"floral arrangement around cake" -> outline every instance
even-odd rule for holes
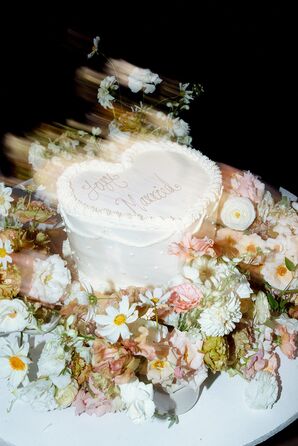
[[[179,256],[183,261],[182,273],[169,283],[146,289],[133,287],[108,293],[99,293],[78,282],[70,248],[57,211],[41,199],[42,188],[31,183],[21,191],[0,185],[0,379],[5,381],[11,393],[11,408],[21,400],[38,410],[54,410],[74,406],[77,414],[102,415],[109,412],[125,411],[134,422],[140,423],[156,417],[168,418],[177,423],[176,414],[160,414],[154,403],[154,389],[170,393],[186,385],[197,391],[210,373],[225,372],[232,376],[239,374],[247,381],[245,396],[248,405],[255,409],[270,409],[278,399],[281,385],[278,373],[281,354],[292,360],[296,357],[298,324],[298,207],[294,197],[273,197],[260,180],[250,173],[237,171],[229,178],[219,213],[214,240],[204,235],[185,234],[182,240],[169,246],[169,255]],[[29,154],[35,169],[57,152],[67,158],[83,142],[64,135],[60,142],[50,142],[47,147],[35,143]],[[186,127],[178,118],[177,110],[187,109],[194,92],[181,83],[179,101],[167,101],[171,113],[162,117],[175,122],[169,136],[185,144]],[[147,70],[136,69],[129,79],[128,85],[132,92],[153,93],[161,78]],[[98,101],[103,107],[112,109],[118,85],[115,78],[108,77],[101,81],[98,92]],[[93,155],[100,129],[93,129],[92,136],[83,131],[85,152]],[[33,351],[40,342],[44,343],[40,354],[33,365]],[[111,127],[123,133],[119,125],[120,114]],[[139,118],[139,109],[128,117],[132,121]],[[94,39],[95,46],[91,55],[97,52],[98,39]],[[37,375],[32,377],[33,366],[37,367]]]

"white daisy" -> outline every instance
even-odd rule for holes
[[[154,92],[156,88],[156,85],[162,82],[158,75],[152,72],[148,69],[142,69],[135,67],[131,73],[128,78],[128,86],[133,93],[136,93],[143,90],[145,94],[149,94]]]
[[[106,109],[109,108],[113,108],[112,102],[115,100],[115,97],[111,94],[119,88],[116,80],[115,76],[108,76],[102,80],[99,87],[97,95],[98,102]]]
[[[198,322],[199,322],[201,327],[201,331],[207,336],[223,336],[231,332],[235,328],[235,324],[241,320],[242,315],[240,309],[240,300],[234,293],[230,293],[232,294],[224,299],[220,299],[214,302],[210,307],[205,309],[200,315]]]
[[[14,200],[13,199],[11,196],[12,190],[10,187],[6,187],[5,188],[4,183],[1,182],[0,185],[0,215],[3,216],[7,216],[8,214],[8,210],[10,209],[11,205],[10,203]]]
[[[9,339],[0,338],[0,378],[8,380],[8,385],[12,390],[18,387],[20,383],[22,383],[26,377],[28,370],[28,365],[31,361],[28,357],[29,346],[29,342],[24,342],[21,347],[18,344],[18,339],[8,340]]]
[[[136,321],[138,317],[138,311],[134,309],[136,308],[136,303],[129,307],[129,301],[128,296],[123,296],[119,304],[119,308],[117,309],[111,306],[107,307],[106,310],[107,315],[99,315],[95,316],[95,320],[98,325],[97,330],[101,336],[105,337],[109,342],[113,343],[117,342],[120,336],[121,336],[123,340],[128,339],[131,335],[130,330],[129,332],[128,324]]]
[[[19,299],[14,299],[10,300],[8,299],[0,300],[0,332],[6,333],[10,333],[16,331],[20,331],[24,330],[29,323],[29,313],[27,307],[24,302]]]
[[[267,371],[259,371],[255,376],[248,384],[245,391],[245,396],[246,402],[250,408],[255,409],[264,409],[271,408],[276,401],[278,396],[278,383],[276,377],[271,373]]]
[[[10,241],[9,240],[5,240],[4,243],[0,238],[0,268],[1,266],[3,270],[6,270],[7,268],[7,263],[12,263],[12,258],[8,255],[11,254],[13,252]]]
[[[167,302],[169,298],[171,293],[166,291],[166,294],[162,288],[156,288],[151,291],[152,290],[146,290],[145,295],[141,294],[139,296],[140,299],[143,304],[152,307],[156,307],[154,308],[161,306]]]
[[[57,303],[64,293],[71,280],[70,272],[66,267],[64,262],[58,254],[49,256],[46,260],[36,259],[34,262],[34,269],[32,282],[32,286],[30,291],[30,295],[44,302],[53,304]]]

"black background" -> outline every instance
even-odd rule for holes
[[[183,119],[190,122],[194,145],[212,158],[245,169],[249,169],[277,187],[282,185],[297,194],[297,135],[295,127],[297,116],[297,72],[295,68],[297,56],[296,15],[287,2],[246,2],[228,3],[219,1],[193,2],[183,0],[179,2],[105,2],[72,4],[63,10],[59,5],[49,2],[40,3],[38,8],[11,4],[8,12],[2,14],[0,96],[1,117],[0,132],[10,130],[21,132],[41,121],[61,121],[69,116],[78,117],[84,112],[73,90],[74,69],[86,63],[86,49],[76,47],[73,43],[75,32],[91,38],[99,34],[106,53],[112,57],[119,57],[173,79],[203,83],[206,92]],[[6,169],[1,159],[1,168]]]
[[[66,3],[40,2],[35,6],[8,4],[1,15],[0,40],[1,67],[0,74],[0,134],[10,131],[21,134],[43,121],[59,121],[71,117],[80,118],[85,111],[75,94],[73,81],[75,69],[87,63],[85,49],[76,47],[74,35],[79,34],[90,38],[90,47],[93,37],[99,34],[107,55],[122,58],[170,78],[185,82],[190,81],[202,83],[206,92],[184,119],[190,122],[194,145],[212,158],[261,175],[264,180],[278,187],[281,185],[298,194],[297,169],[297,79],[297,17],[289,2],[242,1],[233,3],[220,1],[124,2],[119,3],[106,0],[95,2]],[[288,444],[282,440],[294,439],[296,424],[267,444]],[[3,172],[9,175],[10,167],[0,154],[0,165]]]

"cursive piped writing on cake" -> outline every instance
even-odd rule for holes
[[[86,179],[82,185],[82,188],[88,192],[88,198],[92,201],[97,201],[100,197],[100,192],[108,191],[113,192],[119,189],[128,188],[128,182],[119,180],[119,175],[105,174],[95,181],[91,182]]]
[[[115,199],[115,205],[123,205],[127,207],[134,215],[138,215],[140,213],[137,211],[143,211],[147,212],[149,206],[156,202],[161,201],[165,199],[169,196],[181,190],[182,186],[178,184],[171,184],[166,181],[157,174],[155,174],[155,177],[158,182],[158,184],[153,186],[152,190],[147,193],[140,196],[129,194],[124,198],[123,197],[119,197]]]

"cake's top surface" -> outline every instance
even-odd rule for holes
[[[57,191],[59,204],[64,211],[73,216],[97,219],[103,218],[123,224],[152,223],[163,225],[175,222],[191,223],[205,212],[209,204],[218,200],[221,189],[221,176],[220,171],[216,164],[196,150],[174,143],[149,141],[137,143],[124,152],[120,163],[110,163],[99,160],[93,160],[75,164],[65,170],[58,180]]]

